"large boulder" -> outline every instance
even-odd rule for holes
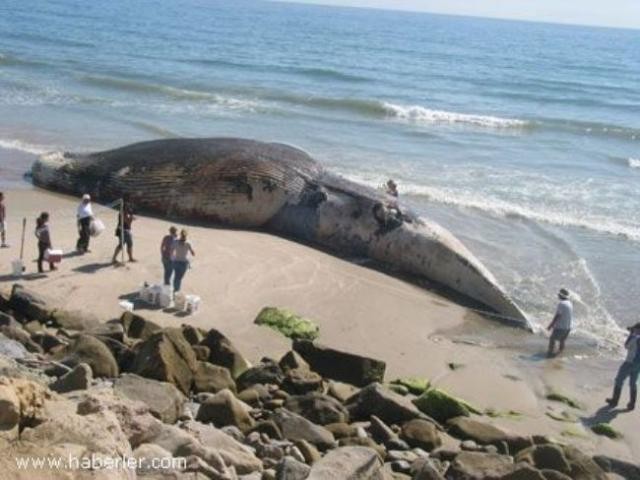
[[[420,419],[416,419],[405,423],[402,427],[402,433],[401,437],[412,447],[421,449],[429,452],[442,445],[442,441],[438,429],[433,423]]]
[[[284,381],[284,374],[277,363],[268,359],[264,359],[261,363],[244,371],[241,375],[237,377],[236,382],[239,390],[241,391],[257,384],[266,385],[270,384],[279,385]]]
[[[298,353],[309,363],[311,369],[324,377],[362,387],[375,382],[383,382],[386,364],[382,361],[350,353],[340,351],[305,340],[294,341],[293,349]]]
[[[590,457],[574,446],[569,445],[562,447],[566,458],[569,463],[571,471],[568,475],[575,480],[605,480],[608,478],[604,470]]]
[[[571,474],[571,467],[567,459],[561,446],[552,444],[545,444],[541,445],[536,445],[523,450],[518,453],[515,458],[516,462],[523,463],[527,463],[538,469],[542,470],[546,469],[553,470],[566,474]]]
[[[244,445],[222,431],[210,425],[206,425],[195,421],[188,421],[181,425],[181,428],[189,433],[194,437],[205,447],[216,450],[220,455],[227,466],[233,466],[239,474],[243,475],[258,471],[262,471],[262,462],[254,453],[250,448]]]
[[[383,464],[375,450],[366,447],[352,446],[338,448],[330,452],[324,457],[313,465],[309,474],[306,480],[333,480],[337,479],[346,480],[376,480],[384,478],[382,471]]]
[[[237,378],[251,366],[250,362],[241,354],[227,337],[214,328],[208,331],[206,336],[201,344],[208,347],[210,352],[209,362],[226,368],[231,372],[233,378]]]
[[[80,363],[75,368],[58,379],[49,385],[50,389],[58,393],[64,393],[77,390],[85,390],[91,386],[93,375],[91,367],[85,363]]]
[[[514,470],[513,458],[509,456],[491,453],[463,451],[456,456],[447,473],[447,478],[454,480],[497,480]]]
[[[124,332],[128,337],[145,340],[155,333],[161,331],[162,329],[159,325],[139,315],[132,312],[124,312],[120,319]]]
[[[462,416],[470,416],[471,413],[482,413],[466,402],[453,396],[442,390],[433,388],[426,391],[421,396],[414,400],[414,403],[420,411],[438,421],[443,423],[452,418]]]
[[[131,372],[141,376],[171,383],[186,395],[188,395],[193,379],[193,375],[197,368],[197,361],[194,353],[189,344],[184,338],[180,330],[175,328],[169,328],[153,334],[140,344],[135,358],[131,366]]]
[[[598,455],[592,458],[605,472],[612,472],[626,479],[640,479],[640,465],[623,461],[602,455]]]
[[[122,430],[132,448],[147,442],[161,431],[163,423],[150,413],[148,405],[142,402],[129,399],[115,393],[113,388],[104,386],[105,387],[95,387],[86,391],[76,392],[67,395],[77,399],[77,413],[81,415],[89,415],[108,411],[115,415]]]
[[[43,351],[42,347],[38,344],[32,340],[30,334],[19,326],[17,325],[7,325],[3,326],[0,326],[0,333],[4,335],[5,337],[16,341],[20,343],[24,346],[26,350],[32,353],[42,353]]]
[[[21,378],[0,377],[0,438],[11,440],[17,439],[18,431],[25,427],[39,423],[45,418],[44,406],[51,397],[51,393],[43,386],[32,381]]]
[[[323,427],[313,423],[303,417],[285,409],[278,409],[274,414],[272,419],[278,426],[284,438],[291,441],[295,441],[302,440],[306,441],[322,450],[325,450],[335,445],[335,441],[334,437],[330,431]]]
[[[428,416],[420,412],[412,402],[406,397],[400,395],[377,383],[375,383],[364,388],[348,400],[346,405],[352,419],[358,419],[367,420],[372,414],[389,424],[400,424],[414,419],[421,418],[425,420],[432,420]]]
[[[86,333],[95,328],[99,328],[102,323],[98,317],[84,310],[65,310],[57,309],[51,312],[51,319],[56,327],[71,331],[82,331]]]
[[[449,420],[447,424],[449,434],[462,440],[472,440],[480,445],[498,445],[505,443],[509,448],[511,454],[533,445],[533,440],[529,437],[523,437],[512,434],[501,429],[493,425],[467,417],[456,417]]]
[[[302,368],[288,370],[281,385],[283,390],[291,394],[300,395],[308,393],[321,391],[323,387],[323,379],[319,374],[308,369]]]
[[[22,321],[27,320],[36,320],[44,323],[49,320],[54,309],[53,304],[53,300],[22,285],[14,283],[9,301],[9,306],[16,316],[18,320]]]
[[[309,476],[311,468],[307,465],[289,456],[285,456],[278,464],[276,468],[276,480],[304,480]]]
[[[329,396],[318,393],[311,393],[305,395],[289,397],[285,402],[284,408],[294,413],[298,414],[319,425],[327,425],[332,423],[349,422],[349,414],[345,407],[335,399]]]
[[[141,377],[134,374],[124,374],[114,382],[114,392],[119,396],[133,400],[142,402],[148,405],[150,412],[157,418],[166,423],[172,424],[176,422],[182,413],[186,398],[173,384],[169,383]]]
[[[199,361],[194,376],[193,386],[196,393],[203,392],[217,393],[222,390],[228,389],[235,393],[236,391],[236,385],[228,369],[223,367],[206,362]]]
[[[74,342],[68,346],[57,355],[60,359],[61,363],[74,367],[81,363],[86,363],[91,367],[94,377],[100,377],[113,378],[118,376],[119,370],[118,365],[113,355],[103,342],[93,336],[87,335],[79,335]]]
[[[201,405],[198,411],[197,420],[204,423],[211,423],[216,427],[234,426],[246,431],[254,425],[254,421],[250,415],[250,407],[236,398],[230,390],[222,390],[216,394],[209,396]]]
[[[305,340],[314,341],[319,335],[319,327],[310,320],[302,317],[288,310],[274,307],[265,307],[258,314],[254,322],[255,324],[266,326],[279,332],[290,339],[297,340]]]

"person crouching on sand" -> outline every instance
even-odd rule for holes
[[[174,293],[180,292],[182,280],[189,266],[189,254],[195,257],[195,253],[191,245],[187,240],[187,231],[183,229],[178,240],[174,243],[172,256],[173,260],[174,278],[173,282],[174,288]]]
[[[116,264],[118,255],[121,251],[123,247],[123,243],[125,244],[129,260],[129,262],[133,262],[137,261],[133,257],[133,246],[132,227],[132,223],[135,219],[130,204],[125,204],[122,215],[118,214],[118,224],[115,233],[118,239],[118,245],[117,245],[112,258],[112,263]]]
[[[90,236],[90,227],[93,215],[90,195],[86,194],[82,196],[82,200],[77,210],[77,218],[79,226],[79,238],[77,242],[76,248],[79,253],[85,253],[90,252],[89,248]]]
[[[555,315],[547,330],[552,330],[549,342],[548,352],[547,356],[552,358],[555,354],[555,343],[559,341],[559,348],[557,352],[558,355],[562,353],[565,347],[565,343],[571,331],[573,319],[573,305],[569,298],[569,291],[563,288],[558,293],[559,300]]]
[[[162,239],[160,250],[161,250],[161,257],[164,269],[164,285],[168,286],[171,285],[171,280],[174,271],[172,254],[173,256],[174,245],[177,240],[177,229],[175,226],[171,226],[169,230],[169,234]]]
[[[635,409],[637,397],[637,384],[640,377],[640,322],[629,328],[629,334],[625,344],[627,351],[627,355],[625,360],[619,369],[615,379],[614,389],[612,397],[605,400],[611,408],[616,407],[619,401],[624,381],[629,377],[630,395],[630,399],[627,407],[630,411]]]
[[[6,228],[7,230],[6,221],[6,207],[4,203],[4,193],[0,191],[0,237],[1,241],[0,248],[7,248],[10,246],[6,242]]]
[[[48,222],[49,220],[49,214],[46,212],[42,212],[36,220],[36,226],[35,235],[38,240],[38,249],[39,253],[37,263],[39,273],[44,273],[43,264],[46,251],[52,248],[52,244],[51,239]],[[56,270],[56,268],[54,264],[50,262],[49,265],[51,271]]]

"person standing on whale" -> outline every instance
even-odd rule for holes
[[[555,316],[547,329],[552,331],[550,338],[547,356],[550,358],[556,355],[555,348],[556,342],[559,342],[559,348],[556,354],[559,355],[564,351],[566,341],[571,331],[573,319],[573,305],[569,298],[569,291],[563,287],[558,294],[559,301]]]

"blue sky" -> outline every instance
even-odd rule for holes
[[[553,22],[617,27],[640,28],[640,0],[291,0],[301,3],[317,3],[321,4],[431,12],[438,13]]]

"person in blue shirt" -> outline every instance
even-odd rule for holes
[[[640,322],[629,328],[629,334],[625,344],[627,351],[626,359],[620,367],[616,376],[614,389],[612,397],[606,400],[610,407],[616,407],[619,401],[624,382],[628,377],[630,389],[630,399],[627,407],[629,411],[634,410],[637,398],[637,385],[640,374]]]

